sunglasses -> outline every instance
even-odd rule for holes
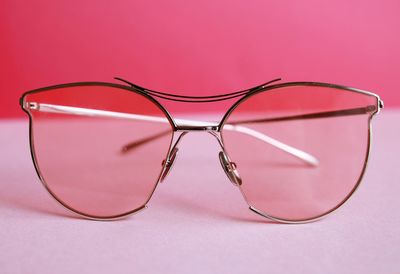
[[[72,83],[41,88],[24,93],[20,100],[21,107],[29,115],[30,127],[30,149],[36,172],[47,191],[64,207],[88,219],[105,220],[121,218],[145,208],[159,183],[164,180],[170,171],[176,158],[180,141],[191,131],[204,131],[215,137],[220,149],[218,156],[222,167],[230,182],[240,190],[251,211],[274,221],[288,223],[302,223],[316,220],[334,211],[346,202],[358,187],[365,171],[370,150],[371,138],[371,119],[384,105],[377,94],[357,89],[333,84],[310,82],[275,83],[281,79],[276,79],[251,89],[213,96],[182,96],[146,89],[119,78],[115,78],[125,83],[88,82]],[[210,104],[231,99],[236,101],[216,123],[211,117],[183,119],[172,117],[165,107],[159,103],[161,99],[189,104],[204,103]]]

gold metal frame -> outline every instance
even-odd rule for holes
[[[222,150],[220,156],[221,163],[223,168],[231,182],[239,188],[250,210],[261,216],[277,222],[286,223],[304,223],[317,220],[335,211],[349,199],[358,188],[364,175],[369,157],[372,136],[371,125],[372,117],[380,111],[383,107],[383,101],[376,94],[366,91],[345,86],[315,82],[293,82],[270,85],[269,84],[279,80],[277,79],[256,87],[249,89],[232,93],[213,96],[181,96],[165,93],[158,92],[142,88],[127,81],[117,78],[132,86],[101,82],[86,82],[74,83],[52,86],[34,90],[24,93],[20,100],[20,104],[23,110],[29,116],[29,138],[31,154],[35,169],[42,184],[54,199],[64,207],[73,212],[83,217],[94,220],[116,220],[135,213],[147,207],[147,204],[153,195],[158,184],[163,181],[168,174],[172,166],[180,140],[189,132],[194,131],[206,131],[215,137],[220,145]],[[356,184],[352,190],[336,207],[325,213],[310,219],[288,220],[269,215],[265,212],[259,210],[248,202],[241,185],[241,180],[236,171],[236,166],[230,161],[224,145],[223,134],[223,129],[229,117],[236,108],[240,104],[251,97],[261,92],[268,92],[277,89],[291,86],[312,86],[325,87],[359,93],[375,97],[377,101],[375,108],[368,106],[366,108],[346,110],[325,114],[320,113],[297,117],[288,117],[278,118],[278,120],[303,119],[323,117],[326,115],[353,115],[363,113],[370,113],[368,121],[368,144],[364,164],[358,180]],[[25,100],[25,98],[28,94],[75,86],[105,86],[123,89],[144,96],[155,104],[165,115],[172,129],[170,145],[163,165],[154,188],[145,203],[141,206],[131,211],[112,216],[95,216],[86,214],[67,205],[52,192],[45,181],[43,177],[36,159],[33,136],[33,120],[30,110],[36,107]],[[182,102],[195,103],[201,103],[225,100],[240,97],[240,99],[231,106],[218,124],[203,125],[193,124],[178,125],[168,112],[154,97],[160,97],[164,99]],[[268,122],[268,120],[260,121],[261,122]]]
[[[37,163],[33,137],[33,119],[31,114],[29,110],[29,103],[28,105],[25,99],[25,96],[35,93],[45,91],[61,88],[67,87],[80,86],[96,86],[98,85],[103,86],[107,86],[125,89],[129,91],[133,91],[125,86],[110,83],[94,82],[85,82],[83,83],[73,83],[47,87],[34,90],[24,93],[20,99],[20,104],[24,112],[28,114],[29,120],[29,140],[31,156],[32,160],[34,164],[35,170],[42,184],[52,198],[69,211],[74,213],[80,216],[91,220],[102,221],[107,221],[118,220],[123,218],[129,215],[132,215],[146,208],[147,208],[147,204],[153,195],[158,184],[165,169],[165,164],[162,168],[158,177],[157,182],[154,187],[145,203],[139,207],[127,212],[121,214],[110,216],[99,216],[89,215],[82,212],[69,206],[62,201],[48,186],[40,170],[38,163]],[[166,116],[173,129],[176,125],[170,115],[165,108],[160,105],[157,100],[156,100],[150,96],[145,96],[147,94],[139,93],[156,104],[163,112]],[[173,137],[171,138],[170,147],[172,146]],[[170,150],[168,148],[168,156]]]
[[[368,120],[368,141],[364,164],[356,184],[348,195],[339,203],[335,207],[328,211],[312,218],[292,220],[276,217],[258,209],[249,202],[241,186],[238,185],[243,196],[251,211],[261,216],[276,222],[291,224],[295,224],[306,223],[316,221],[334,212],[344,204],[354,193],[358,188],[364,176],[366,169],[370,153],[372,134],[371,126],[372,117],[378,113],[384,106],[383,102],[377,94],[371,92],[349,87],[345,86],[325,83],[313,82],[291,82],[289,83],[285,83],[274,85],[248,95],[239,100],[228,110],[221,122],[220,126],[222,130],[224,125],[230,115],[236,108],[240,104],[258,93],[279,88],[293,86],[314,86],[331,88],[344,90],[357,93],[358,93],[376,97],[376,108],[366,107],[373,111],[372,112]],[[282,119],[279,118],[267,120],[272,121],[289,120],[287,119]],[[308,116],[316,117],[321,116],[317,114]],[[224,142],[222,137],[222,144]]]

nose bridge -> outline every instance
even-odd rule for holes
[[[176,131],[175,134],[180,132],[184,133],[184,135],[190,132],[206,132],[213,136],[217,139],[218,143],[223,151],[225,152],[224,146],[222,140],[221,134],[220,132],[220,128],[218,124],[204,124],[202,125],[180,125],[176,127]]]
[[[219,122],[203,120],[203,119],[199,120],[196,118],[192,118],[180,117],[178,118],[174,118],[175,126],[175,130],[178,131],[218,131],[219,129]]]
[[[183,137],[189,133],[194,132],[205,132],[209,133],[217,138],[219,144],[222,145],[222,142],[220,138],[219,129],[218,125],[211,124],[209,125],[180,125],[175,128],[172,139],[169,154],[168,152],[169,156],[173,150],[178,147],[179,144]]]
[[[225,150],[220,131],[218,125],[191,125],[187,126],[185,125],[177,126],[174,132],[170,149],[166,159],[163,162],[164,169],[163,170],[160,179],[161,183],[165,179],[171,169],[176,157],[178,150],[178,146],[181,140],[184,136],[190,132],[203,132],[208,133],[216,138],[221,150],[218,155],[221,165],[227,176],[232,183],[237,186],[241,184],[241,179],[237,169],[235,163],[231,161]]]
[[[240,186],[242,184],[242,180],[239,173],[237,169],[237,165],[233,162],[232,162],[227,153],[224,146],[221,133],[219,132],[218,127],[212,126],[208,126],[210,127],[196,127],[195,131],[205,131],[216,138],[218,143],[220,146],[221,150],[218,154],[218,155],[222,168],[230,181],[236,186]],[[189,129],[187,127],[186,131],[183,129],[186,134],[189,131],[193,131],[193,130],[193,128]]]
[[[176,130],[184,132],[184,131],[188,132],[193,131],[201,131],[212,132],[219,131],[219,126],[216,124],[202,124],[200,125],[180,125],[176,126]]]

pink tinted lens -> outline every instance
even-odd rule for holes
[[[241,102],[228,117],[223,128],[223,140],[230,158],[236,165],[242,179],[241,189],[249,205],[265,214],[278,219],[299,221],[316,218],[328,213],[344,203],[356,188],[363,173],[368,155],[369,145],[369,123],[371,115],[377,110],[377,100],[375,96],[331,87],[298,85],[278,88],[256,94]]]
[[[25,104],[30,104],[32,148],[37,166],[44,183],[53,196],[66,206],[77,212],[91,217],[108,218],[126,214],[144,206],[154,190],[162,167],[161,163],[166,156],[172,138],[172,128],[165,114],[158,105],[143,95],[119,88],[100,85],[89,86],[72,86],[32,93],[25,96]]]

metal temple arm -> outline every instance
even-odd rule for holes
[[[237,125],[225,124],[224,129],[241,133],[251,136],[262,141],[271,145],[296,157],[304,161],[313,166],[317,166],[319,162],[317,158],[310,154],[298,149],[281,142],[271,137],[260,132],[247,127]]]
[[[78,115],[96,117],[105,117],[155,122],[162,123],[169,123],[167,118],[145,115],[125,113],[76,107],[41,103],[29,102],[26,105],[29,109],[43,112]],[[281,142],[260,132],[254,130],[247,127],[236,125],[243,122],[235,122],[235,124],[225,124],[224,129],[244,134],[253,137],[271,145],[279,149],[296,157],[310,165],[315,166],[319,164],[317,158],[303,151]],[[164,131],[154,135],[132,142],[123,146],[121,150],[122,152],[126,152],[136,147],[160,138],[170,133],[170,131]],[[176,123],[189,124],[197,126],[209,125],[209,123],[182,119],[176,119]]]
[[[313,113],[298,115],[279,117],[261,119],[247,120],[240,120],[229,123],[235,125],[240,124],[264,123],[271,122],[278,122],[283,121],[300,120],[313,119],[322,118],[335,117],[355,115],[372,113],[376,111],[377,107],[373,105],[369,105],[365,107],[339,110]]]

